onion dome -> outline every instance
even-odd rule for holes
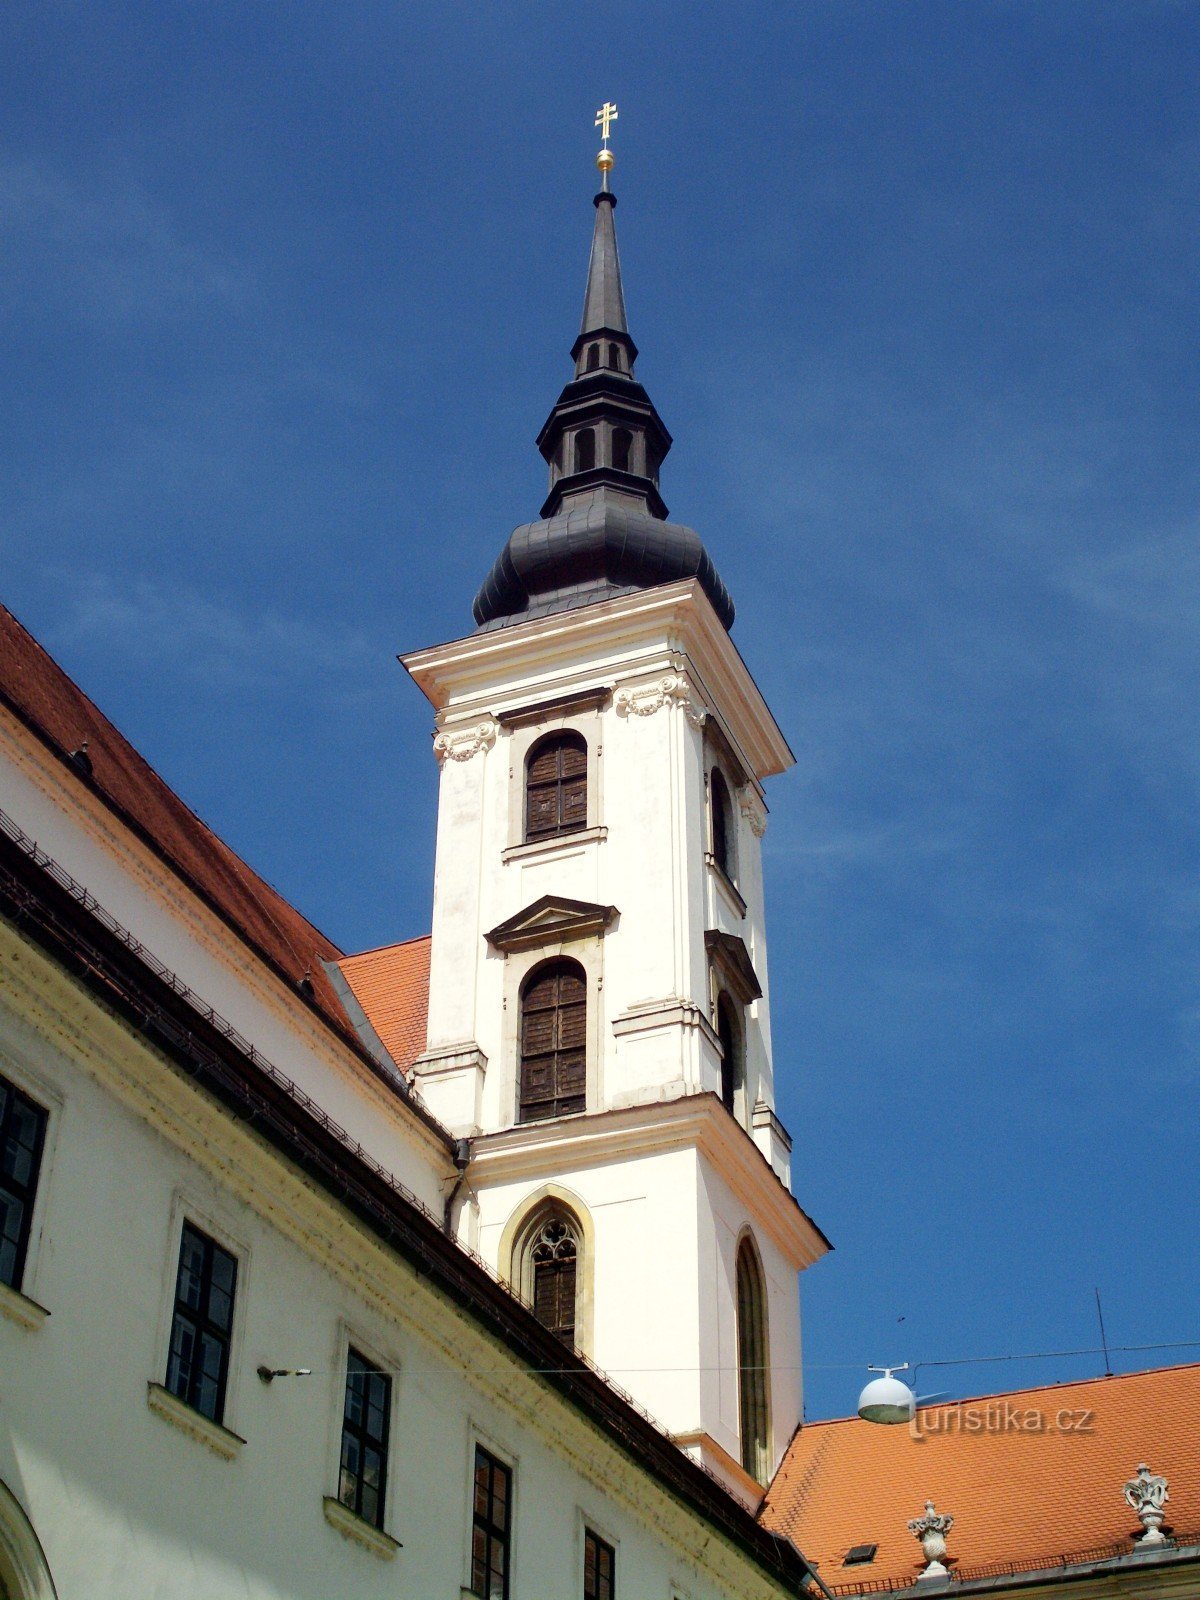
[[[638,351],[628,331],[614,218],[616,199],[607,186],[612,153],[605,149],[601,192],[594,197],[596,213],[581,327],[570,353],[576,368],[538,436],[536,445],[549,466],[549,492],[538,519],[514,530],[474,600],[474,616],[481,629],[492,629],[686,578],[698,579],[726,629],[733,625],[734,605],[696,531],[669,520],[659,489],[659,471],[673,440],[634,371]]]

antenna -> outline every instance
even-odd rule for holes
[[[1105,1377],[1113,1377],[1103,1318],[1100,1291],[1096,1286],[1094,1290],[1101,1338],[1105,1363]]]

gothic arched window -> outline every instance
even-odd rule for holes
[[[525,841],[532,842],[584,829],[587,822],[587,743],[579,733],[565,731],[544,737],[531,748],[526,763]]]
[[[579,1241],[577,1229],[565,1215],[556,1211],[548,1215],[531,1239],[529,1254],[531,1293],[530,1297],[534,1312],[540,1322],[572,1347],[575,1342]]]
[[[521,993],[518,1121],[523,1122],[546,1119],[586,1110],[586,981],[583,968],[569,959],[558,959],[537,967],[526,981]]]
[[[717,1009],[717,1031],[722,1050],[721,1071],[721,1101],[732,1115],[735,1111],[736,1091],[742,1087],[744,1074],[743,1067],[741,1030],[734,1005],[727,994],[723,992],[718,996]]]
[[[586,371],[598,370],[600,362],[600,346],[597,344],[592,344],[588,349],[586,363]]]
[[[612,434],[612,464],[615,469],[623,471],[629,470],[630,455],[632,443],[632,434],[629,430],[622,428],[615,428]]]
[[[738,1249],[736,1277],[737,1291],[737,1333],[741,1459],[743,1467],[757,1482],[766,1484],[769,1472],[769,1415],[766,1301],[762,1273],[757,1253],[750,1237],[744,1237]]]
[[[576,433],[574,439],[574,471],[579,472],[591,470],[595,465],[595,434],[593,428],[585,428]]]
[[[610,343],[608,347],[608,363],[609,367],[615,370],[621,370],[620,349],[618,345],[614,343]]]
[[[710,775],[710,786],[712,849],[715,862],[731,881],[735,881],[736,870],[734,822],[732,804],[727,784],[720,770],[714,767]]]

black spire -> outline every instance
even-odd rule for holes
[[[576,373],[561,393],[536,441],[550,471],[549,493],[538,520],[514,530],[475,599],[473,614],[481,627],[497,627],[688,577],[698,578],[726,629],[733,624],[734,606],[698,535],[690,528],[666,521],[667,509],[659,492],[659,468],[673,441],[646,392],[633,373],[638,352],[628,332],[615,227],[616,198],[607,187],[608,168],[601,163],[604,187],[594,198],[596,212],[581,328],[571,351]]]
[[[589,263],[588,280],[579,337],[606,331],[628,335],[614,216],[616,197],[605,188],[595,197],[596,217]]]

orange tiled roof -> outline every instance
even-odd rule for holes
[[[759,1520],[791,1539],[818,1568],[828,1586],[909,1582],[925,1565],[921,1550],[905,1524],[922,1513],[927,1498],[956,1519],[947,1538],[950,1570],[963,1579],[989,1564],[1054,1565],[1067,1556],[1123,1542],[1128,1550],[1141,1525],[1123,1499],[1123,1486],[1143,1461],[1170,1480],[1166,1524],[1182,1534],[1200,1533],[1200,1364],[1012,1392],[923,1410],[914,1428],[874,1424],[853,1418],[804,1425],[795,1436],[764,1501]],[[871,1564],[844,1566],[846,1551],[863,1542],[879,1545]],[[1013,1414],[1042,1418],[1042,1431],[1012,1425]],[[1072,1427],[1059,1426],[1069,1412]]]
[[[237,935],[294,986],[309,972],[316,1008],[339,1033],[358,1042],[321,962],[339,959],[341,951],[196,816],[8,610],[0,604],[0,699],[60,758],[73,779],[91,789],[221,916]],[[67,758],[86,740],[92,775],[86,779]]]
[[[426,936],[342,958],[338,965],[354,995],[396,1065],[405,1071],[425,1047],[428,1009],[430,938]]]

